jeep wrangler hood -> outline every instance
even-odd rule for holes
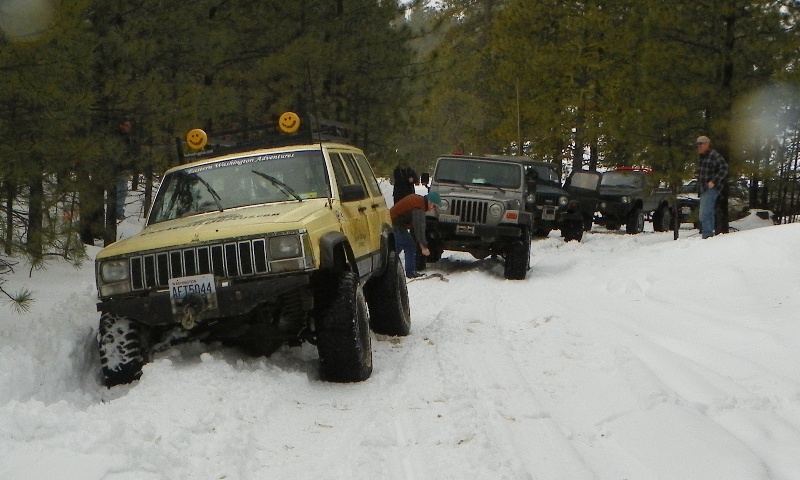
[[[307,228],[312,231],[315,219],[331,214],[331,210],[327,207],[328,198],[308,199],[301,202],[286,202],[232,209],[221,212],[214,212],[163,222],[145,227],[140,233],[129,238],[113,243],[99,252],[96,258],[106,258],[124,254],[193,245],[200,243]]]

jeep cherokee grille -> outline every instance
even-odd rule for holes
[[[485,201],[481,201],[458,199],[453,199],[451,202],[451,214],[460,216],[460,222],[471,223],[486,223],[487,214],[489,203]]]
[[[267,255],[267,240],[263,238],[253,239],[172,250],[130,257],[131,285],[134,291],[155,287],[167,287],[169,278],[211,273],[217,276],[226,278],[266,273],[269,271]]]

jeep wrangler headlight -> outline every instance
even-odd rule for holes
[[[499,204],[494,203],[496,204],[492,204],[489,208],[489,214],[494,217],[499,217],[503,212],[503,207]]]
[[[446,212],[449,208],[449,201],[446,199],[442,198],[441,200],[441,204],[438,208],[437,210],[444,212]]]
[[[559,199],[559,206],[563,207],[567,205],[569,200],[567,196],[560,196]]]
[[[621,197],[621,202],[626,204],[630,202],[630,197],[626,196],[622,196],[624,197]]]
[[[130,281],[129,282],[130,275],[129,264],[127,259],[118,259],[101,262],[98,269],[98,276],[97,280],[98,290],[101,297],[104,297],[131,292]]]

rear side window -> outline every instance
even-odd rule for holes
[[[360,154],[355,154],[354,156],[363,175],[371,196],[374,197],[382,195],[379,185],[372,169],[364,155]]]

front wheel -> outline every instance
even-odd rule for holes
[[[663,206],[656,210],[653,216],[653,225],[654,231],[658,232],[662,232],[669,231],[673,223],[671,213],[669,207]]]
[[[644,214],[640,208],[636,208],[631,211],[627,220],[626,227],[626,232],[629,234],[636,234],[641,233],[644,229]]]
[[[142,369],[148,358],[144,340],[142,327],[137,323],[125,317],[120,317],[106,313],[101,316],[97,337],[103,383],[107,387],[130,383],[139,379],[142,373]]]
[[[317,327],[317,344],[320,361],[321,376],[323,380],[334,382],[357,382],[365,380],[370,377],[373,368],[369,319],[364,293],[356,273],[347,271],[339,275],[335,297]]]
[[[584,230],[584,225],[582,220],[580,221],[574,221],[566,223],[561,227],[562,236],[565,242],[573,241],[574,240],[580,242],[582,238]]]
[[[584,231],[591,231],[593,224],[593,215],[584,213],[582,216],[583,220],[583,227]]]
[[[521,239],[511,242],[506,253],[505,258],[504,278],[512,280],[525,280],[530,264],[530,257],[531,241],[529,233],[524,230]]]
[[[370,280],[365,287],[366,300],[369,308],[371,328],[374,332],[391,336],[407,336],[410,332],[410,305],[404,271],[396,251],[390,249],[388,253],[386,267],[383,273],[379,276]]]

